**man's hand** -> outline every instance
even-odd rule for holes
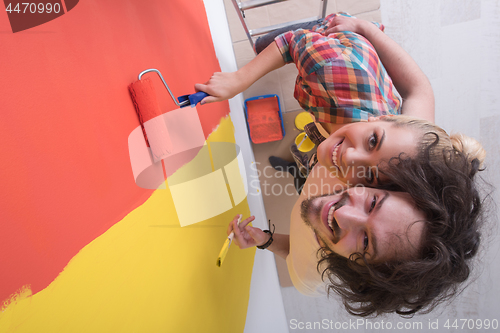
[[[234,240],[236,244],[242,249],[265,244],[269,239],[270,235],[264,232],[258,228],[247,225],[255,219],[254,215],[237,224],[239,215],[237,215],[231,222],[228,227],[227,232],[228,236],[232,232],[234,232]]]

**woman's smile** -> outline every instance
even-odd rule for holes
[[[333,150],[331,155],[331,159],[333,166],[338,167],[336,168],[340,169],[342,161],[341,158],[341,149],[339,149],[344,140],[343,138],[338,144],[333,147]]]
[[[386,121],[376,120],[374,121],[353,123],[345,125],[333,133],[318,146],[317,153],[318,162],[322,165],[326,167],[340,179],[344,182],[354,184],[374,184],[375,178],[371,175],[378,174],[377,169],[381,161],[388,161],[392,158],[404,153],[411,157],[416,151],[416,145],[415,132],[402,127],[397,127]]]

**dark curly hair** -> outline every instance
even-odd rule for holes
[[[439,137],[433,133],[429,133],[436,138],[424,149],[423,158],[411,158],[403,154],[390,160],[382,171],[391,181],[377,187],[389,190],[406,192],[411,195],[418,209],[423,212],[426,220],[421,245],[416,259],[402,259],[379,263],[370,263],[363,253],[355,253],[348,259],[325,248],[320,249],[321,258],[317,268],[328,266],[322,273],[323,279],[329,278],[328,294],[335,293],[341,296],[346,309],[351,315],[366,316],[376,316],[380,314],[395,312],[402,316],[412,317],[416,312],[428,313],[442,302],[450,299],[462,290],[461,284],[470,276],[472,259],[477,254],[481,238],[480,228],[484,219],[482,207],[483,203],[474,178],[481,164],[478,159],[470,161],[465,154],[449,149],[444,149],[442,159],[430,158],[431,154],[436,156],[434,149],[438,146]]]

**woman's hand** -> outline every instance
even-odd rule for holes
[[[215,72],[212,76],[205,84],[195,84],[195,90],[204,92],[210,95],[201,100],[201,104],[216,102],[225,100],[231,98],[245,90],[266,74],[285,65],[285,63],[278,48],[275,43],[272,43],[247,64],[235,72]]]
[[[233,97],[245,89],[242,84],[242,81],[238,77],[237,72],[215,72],[212,76],[205,84],[195,84],[195,91],[202,91],[210,95],[204,98],[201,102],[201,104],[209,103],[227,100]]]
[[[227,232],[228,236],[232,232],[234,232],[234,240],[237,245],[242,249],[265,244],[269,239],[270,235],[264,232],[259,228],[248,226],[249,223],[255,220],[255,216],[251,216],[243,221],[238,225],[238,221],[239,215],[237,215],[231,222],[228,227]]]
[[[338,15],[331,19],[328,25],[323,34],[327,37],[329,34],[343,31],[349,31],[357,33],[363,35],[363,33],[366,23],[370,23],[370,22],[352,17],[347,17],[342,15]]]
[[[403,48],[385,34],[374,24],[368,21],[351,17],[338,15],[332,19],[324,32],[325,36],[332,33],[343,31],[351,31],[359,34],[365,37],[374,47],[381,61],[392,80],[394,85],[404,101],[402,108],[402,114],[425,119],[434,123],[434,115],[435,111],[433,90],[427,77],[422,71],[417,64]]]

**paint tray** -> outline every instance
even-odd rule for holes
[[[245,114],[248,126],[250,137],[252,142],[257,144],[262,143],[282,140],[285,134],[282,115],[280,107],[279,98],[277,95],[264,95],[251,98],[245,100]]]

